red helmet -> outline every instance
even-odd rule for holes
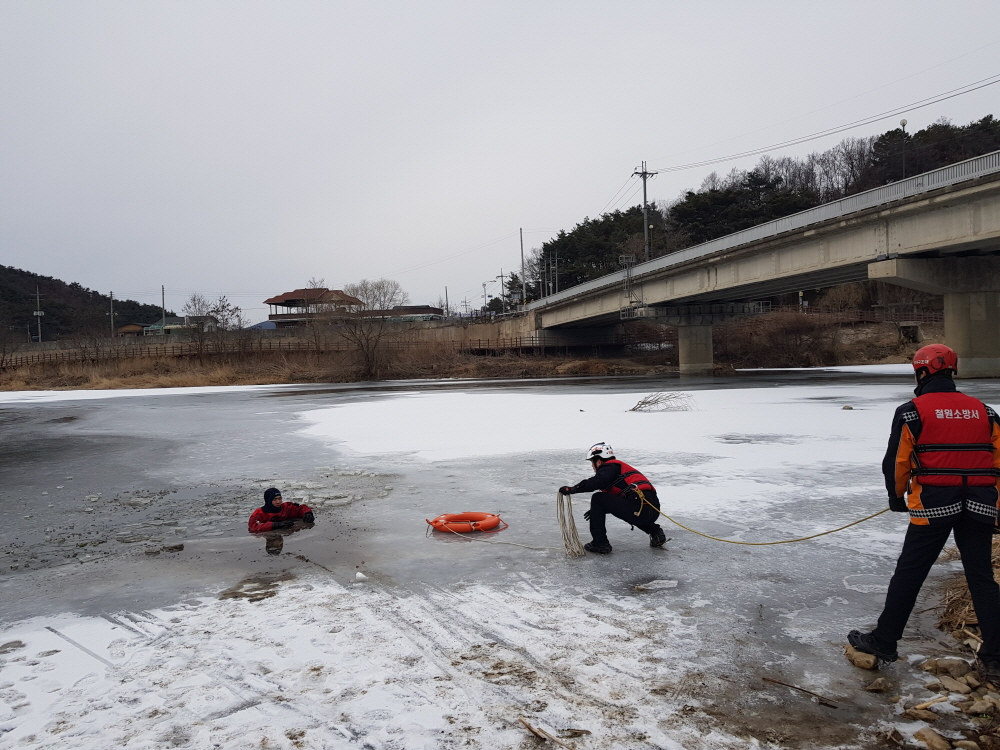
[[[912,363],[914,370],[918,371],[922,368],[927,368],[929,375],[946,370],[957,371],[957,354],[949,347],[942,344],[931,344],[921,348],[915,353]]]

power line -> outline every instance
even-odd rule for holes
[[[960,59],[993,46],[1000,43],[1000,39],[981,47],[924,69],[869,90],[779,122],[736,136],[711,143],[700,147],[658,158],[652,161],[659,161],[672,158],[710,147],[734,141],[752,135],[804,118],[866,95],[889,87]]]
[[[840,126],[793,139],[731,155],[685,164],[659,168],[659,172],[676,172],[715,164],[764,153],[773,150],[803,143],[866,125],[904,113],[936,104],[995,84],[1000,82],[1000,73],[944,93],[930,97]]]
[[[637,181],[635,186],[631,193],[625,196],[621,199],[613,206],[612,205],[611,211],[617,210],[621,205],[628,204],[631,200],[638,192],[641,188],[641,183]]]
[[[635,179],[635,174],[634,174],[629,176],[629,177],[610,199],[606,203],[598,213],[598,216],[602,215],[608,207],[618,196],[627,186],[631,180]]]

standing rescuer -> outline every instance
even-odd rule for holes
[[[615,516],[649,534],[651,547],[662,547],[666,541],[665,533],[657,523],[659,504],[655,489],[648,479],[630,465],[616,459],[611,446],[605,443],[597,443],[587,450],[587,459],[591,462],[595,475],[572,486],[562,486],[559,491],[564,494],[569,494],[595,491],[591,498],[591,509],[584,514],[584,518],[589,521],[592,541],[583,546],[587,551],[600,554],[610,554],[612,550],[606,531],[605,517],[609,514]]]
[[[957,354],[940,343],[918,349],[912,360],[917,382],[915,398],[896,409],[883,469],[892,511],[909,512],[910,521],[896,569],[889,584],[885,606],[874,631],[868,633],[852,630],[847,640],[856,649],[890,662],[898,658],[896,648],[925,578],[953,531],[984,640],[978,655],[983,676],[1000,688],[1000,588],[994,579],[991,558],[993,533],[997,530],[998,506],[997,476],[1000,465],[1000,422],[994,410],[972,397],[958,392],[952,376],[957,370]]]

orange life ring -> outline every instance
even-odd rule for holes
[[[457,513],[443,514],[432,520],[424,519],[434,530],[466,533],[474,531],[499,531],[509,527],[497,514],[478,512]]]

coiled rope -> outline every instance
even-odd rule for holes
[[[571,495],[557,492],[557,516],[561,530],[564,548],[567,555],[574,557],[586,555],[585,550],[579,539],[572,510]]]

